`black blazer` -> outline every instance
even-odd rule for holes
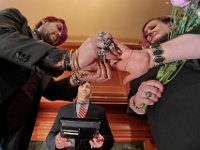
[[[46,72],[51,75],[54,75],[55,70],[45,70],[38,66],[38,64],[40,61],[49,51],[58,50],[57,48],[39,40],[33,39],[32,34],[27,22],[26,18],[16,9],[13,8],[11,9],[0,10],[0,66],[1,70],[0,79],[0,104],[9,97],[26,82],[29,78],[31,70],[36,71],[40,73],[44,73]]]
[[[114,143],[113,135],[112,135],[108,122],[106,115],[105,110],[103,107],[96,105],[90,103],[89,106],[86,116],[86,118],[98,118],[103,121],[102,122],[100,128],[100,133],[104,138],[104,144],[102,149],[104,150],[108,150],[111,149]],[[72,104],[66,105],[61,108],[58,113],[54,123],[46,139],[46,143],[48,148],[51,150],[55,150],[55,136],[60,132],[59,127],[59,119],[63,117],[66,118],[70,117],[73,118],[77,118],[76,107],[76,103],[74,103]]]
[[[21,132],[21,136],[18,140],[19,147],[15,146],[14,145],[14,149],[21,149],[19,150],[27,149],[31,136],[33,130],[36,117],[41,96],[45,96],[49,99],[54,100],[58,99],[69,100],[71,101],[77,92],[77,88],[70,88],[69,79],[67,78],[57,82],[52,79],[49,75],[54,75],[55,70],[45,70],[48,74],[44,73],[44,71],[38,65],[41,59],[50,51],[54,50],[58,50],[57,48],[48,44],[32,38],[32,33],[29,27],[26,19],[17,9],[12,8],[10,9],[0,10],[0,66],[1,70],[0,77],[0,142],[1,138],[9,135],[8,128],[12,128],[12,125],[7,122],[7,119],[11,119],[7,115],[7,111],[10,106],[14,96],[17,90],[24,85],[29,78],[32,71],[40,73],[42,77],[41,80],[41,84],[35,97],[34,102],[31,107],[30,113],[26,119],[19,122],[11,123],[19,126],[19,128],[24,125],[24,129]],[[17,108],[18,112],[15,117],[19,117],[21,112],[22,114],[24,109],[19,109],[25,104],[20,102],[20,108]],[[10,145],[9,140],[7,145]],[[21,125],[22,121],[24,123]]]

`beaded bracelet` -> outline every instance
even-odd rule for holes
[[[73,72],[71,76],[72,81],[74,84],[74,85],[78,86],[83,84],[85,81],[83,81],[79,80],[75,72]]]
[[[138,107],[133,99],[133,105],[136,109],[140,110],[141,108],[142,107]]]
[[[70,54],[67,52],[66,51],[63,55],[63,64],[61,68],[61,70],[66,70],[71,71],[72,70],[70,62]]]

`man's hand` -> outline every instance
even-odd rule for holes
[[[55,138],[55,142],[56,148],[61,149],[67,147],[72,146],[71,141],[66,138],[62,138],[60,135],[60,131],[56,136]]]
[[[164,90],[164,85],[158,81],[156,80],[150,80],[142,82],[138,89],[138,90],[135,96],[132,96],[130,99],[130,106],[134,112],[135,111],[138,114],[142,114],[146,113],[141,106],[144,104],[148,106],[149,105],[153,105],[157,102],[158,102],[160,97],[161,97]]]
[[[100,134],[99,134],[91,140],[89,142],[91,146],[91,148],[101,148],[103,146],[104,142],[104,137]]]

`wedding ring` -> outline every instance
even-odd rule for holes
[[[148,99],[150,99],[152,95],[152,92],[149,92],[149,91],[145,93],[145,97]]]

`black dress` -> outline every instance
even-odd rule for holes
[[[199,60],[188,60],[176,77],[170,82],[165,86],[163,94],[159,101],[154,105],[148,107],[147,114],[148,122],[150,126],[152,134],[158,150],[200,150],[200,89],[200,65]],[[131,87],[130,96],[136,94],[138,87],[142,81],[145,81],[149,79],[155,79],[157,72],[158,68],[154,68],[146,74],[130,83]],[[199,33],[199,28],[192,31],[191,33]]]

